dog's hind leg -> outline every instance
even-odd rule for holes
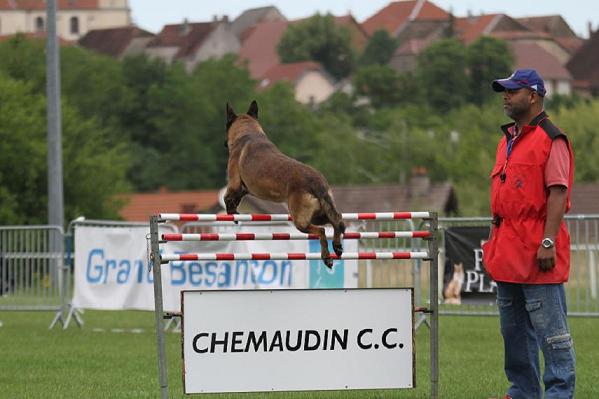
[[[342,216],[337,210],[334,204],[332,199],[332,195],[329,191],[324,194],[320,200],[321,209],[327,217],[328,221],[333,227],[334,231],[333,248],[337,256],[341,256],[343,252],[343,248],[341,240],[341,236],[345,231],[345,225],[342,220]]]
[[[345,224],[342,222],[337,223],[339,224],[333,225],[334,230],[333,247],[334,250],[336,255],[340,257],[342,255],[343,251],[343,247],[341,241],[341,236],[345,231]]]
[[[314,214],[319,208],[318,200],[310,194],[297,194],[289,195],[288,202],[289,210],[296,228],[300,231],[307,234],[316,234],[319,238],[321,249],[321,257],[324,263],[327,267],[332,268],[333,264],[328,247],[328,243],[326,238],[325,229],[314,224],[311,221]]]
[[[321,257],[324,263],[328,268],[332,268],[333,262],[328,249],[328,243],[326,238],[325,229],[321,227],[317,226],[313,224],[301,225],[295,224],[299,231],[309,234],[318,234],[321,248]]]

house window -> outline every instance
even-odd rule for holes
[[[76,17],[71,17],[70,20],[70,30],[71,34],[79,34],[79,19]]]
[[[41,17],[37,17],[35,20],[35,31],[39,33],[44,31],[45,29],[44,19]]]

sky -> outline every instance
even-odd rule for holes
[[[140,27],[156,33],[166,24],[180,23],[185,18],[192,22],[204,22],[212,20],[214,15],[228,15],[230,19],[235,19],[244,9],[274,5],[289,19],[294,19],[309,16],[317,12],[323,13],[330,12],[335,15],[344,15],[350,11],[358,21],[362,22],[388,4],[391,0],[262,0],[223,0],[217,1],[195,0],[129,0],[133,21]],[[456,16],[466,16],[469,10],[475,15],[482,13],[504,13],[514,17],[561,14],[577,34],[583,37],[588,37],[588,22],[591,21],[594,30],[599,27],[599,0],[593,0],[475,0],[433,0],[435,4],[446,10],[452,10]]]

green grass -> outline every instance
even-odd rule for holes
[[[159,398],[153,312],[110,312],[88,311],[84,315],[85,325],[82,330],[73,325],[67,331],[47,329],[53,313],[22,313],[0,312],[0,320],[3,325],[0,329],[0,398]],[[447,317],[440,319],[440,398],[484,398],[505,393],[507,385],[502,366],[503,350],[496,317]],[[429,339],[428,330],[424,327],[417,332],[417,387],[413,390],[330,392],[281,393],[206,395],[210,398],[286,398],[428,398],[430,393],[428,345]],[[599,351],[598,339],[599,319],[571,318],[570,322],[577,354],[577,398],[599,398]],[[182,393],[180,334],[167,333],[167,353],[169,373],[169,385],[171,397],[186,397]],[[144,328],[142,333],[130,332],[135,328]],[[114,328],[125,329],[125,332],[109,332]],[[93,331],[101,327],[105,332]]]

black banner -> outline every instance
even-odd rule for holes
[[[474,304],[495,303],[496,285],[483,268],[481,244],[489,237],[489,227],[450,227],[445,230],[445,256],[443,294],[445,304],[459,304],[463,303]]]

